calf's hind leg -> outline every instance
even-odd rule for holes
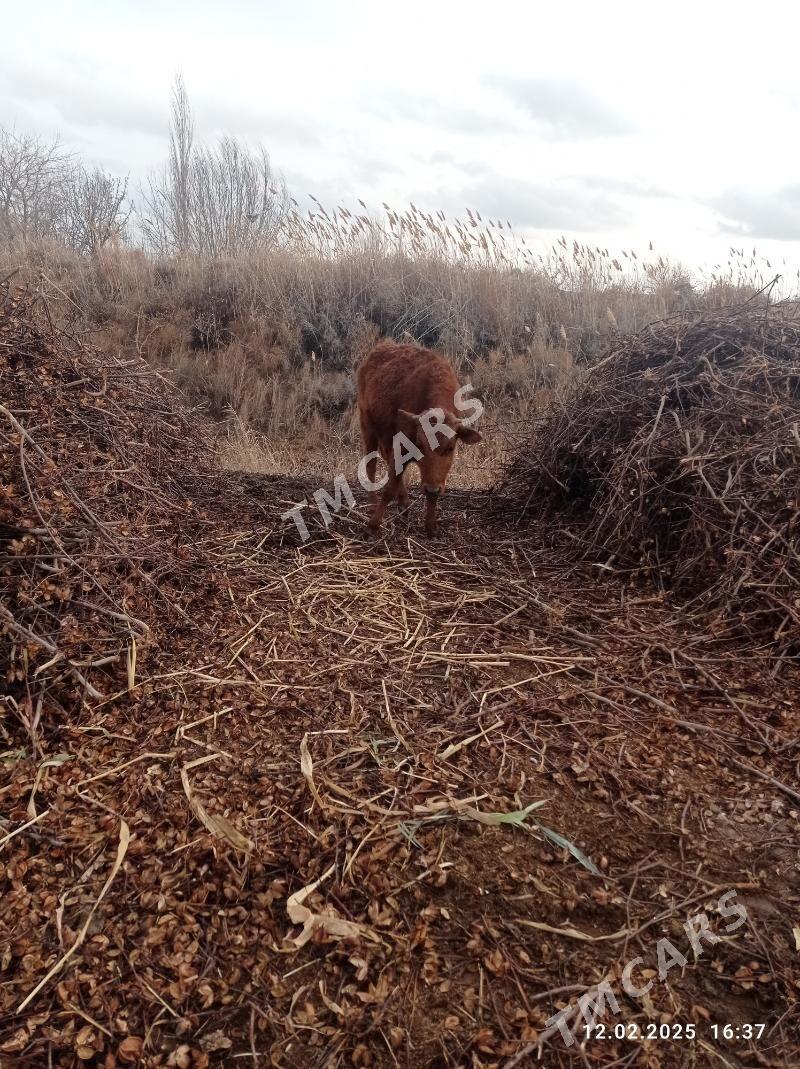
[[[373,430],[369,421],[362,412],[360,420],[361,435],[362,437],[363,457],[368,457],[365,464],[365,472],[368,485],[374,485],[377,462],[377,457],[373,455],[378,449],[378,440]]]

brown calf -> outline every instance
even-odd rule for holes
[[[404,481],[405,469],[412,462],[418,463],[426,499],[425,528],[429,535],[435,534],[437,502],[443,491],[453,460],[457,440],[470,444],[481,441],[481,434],[467,426],[462,417],[481,408],[478,402],[464,398],[457,378],[449,362],[439,354],[421,347],[383,340],[370,351],[358,368],[358,400],[361,429],[366,460],[366,477],[374,488],[378,452],[389,468],[388,480],[382,491],[378,491],[369,527],[379,530],[387,505],[397,497],[402,508],[408,504],[408,492]]]

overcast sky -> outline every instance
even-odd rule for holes
[[[165,158],[170,88],[176,70],[183,72],[201,139],[228,133],[265,144],[296,195],[312,193],[325,203],[419,204],[461,214],[467,206],[507,219],[544,244],[560,233],[608,246],[663,251],[693,266],[726,260],[730,244],[769,256],[777,271],[785,259],[793,274],[800,262],[800,82],[797,76],[800,5],[780,0],[764,7],[702,0],[656,5],[637,2],[412,2],[215,1],[40,2],[6,5],[0,42],[0,125],[60,135],[67,145],[118,174],[130,174],[133,187]]]

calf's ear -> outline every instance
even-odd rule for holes
[[[459,426],[456,433],[459,439],[466,444],[478,444],[482,439],[481,433],[469,427]]]

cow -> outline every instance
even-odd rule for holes
[[[415,461],[419,466],[425,499],[425,531],[430,536],[435,535],[437,528],[437,505],[453,462],[457,442],[471,445],[481,441],[481,434],[468,425],[483,411],[480,402],[463,396],[470,387],[461,387],[452,366],[441,354],[414,344],[401,344],[383,339],[367,354],[358,368],[358,406],[364,453],[365,485],[377,491],[369,526],[373,532],[379,531],[387,506],[396,498],[403,509],[409,501],[405,478],[406,467]],[[388,467],[388,478],[381,491],[374,480],[379,454]]]

